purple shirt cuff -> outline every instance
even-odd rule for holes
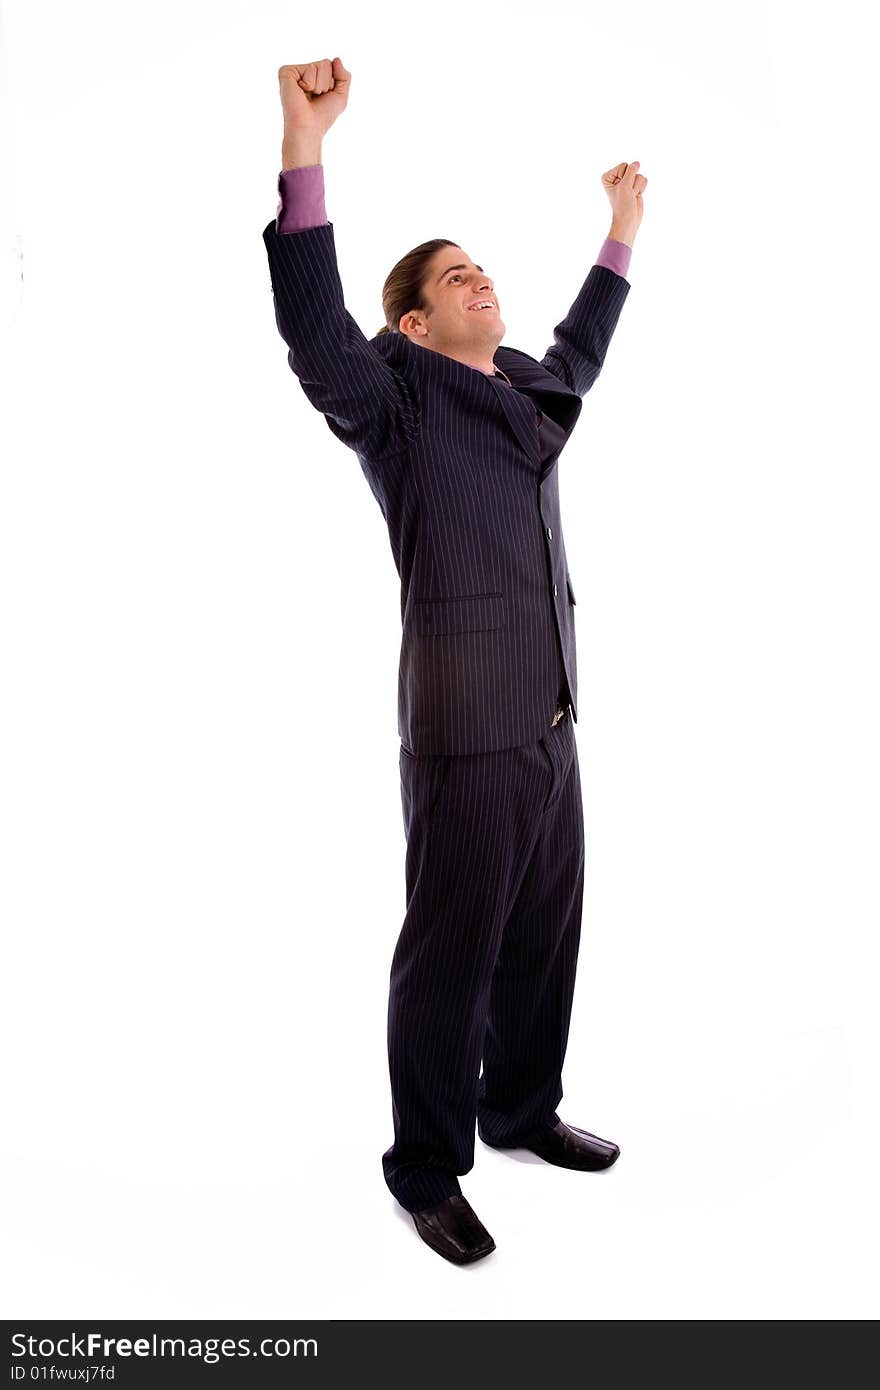
[[[625,277],[629,269],[631,257],[632,248],[620,241],[607,237],[604,242],[596,259],[595,264],[603,266],[621,276]]]
[[[328,223],[326,214],[323,164],[316,164],[280,171],[278,179],[279,198],[276,213],[276,229],[278,233],[285,234]]]

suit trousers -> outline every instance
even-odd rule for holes
[[[417,1211],[461,1192],[458,1178],[474,1167],[475,1127],[486,1142],[505,1145],[523,1141],[559,1120],[555,1109],[562,1096],[561,1072],[567,1047],[581,926],[585,858],[582,795],[573,722],[569,711],[534,744],[469,755],[414,755],[401,745],[400,776],[406,843],[406,912],[391,964],[388,1018],[388,1050],[395,1142],[381,1157],[386,1184],[405,1210]]]

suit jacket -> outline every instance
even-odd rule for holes
[[[418,754],[472,754],[535,742],[548,731],[563,673],[577,721],[575,594],[567,562],[560,515],[557,461],[582,409],[582,398],[597,378],[630,284],[606,266],[594,265],[541,361],[501,344],[493,358],[514,386],[394,332],[366,338],[344,305],[332,222],[281,235],[272,221],[264,231],[278,331],[288,347],[288,361],[310,403],[323,414],[332,433],[355,452],[387,524],[394,561],[400,578],[402,633],[398,677],[398,733],[405,747]],[[542,461],[535,406],[559,425],[559,448]]]

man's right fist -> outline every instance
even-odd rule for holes
[[[344,67],[339,57],[301,65],[283,65],[278,72],[281,100],[284,118],[285,133],[300,133],[321,137],[347,106],[351,75]]]

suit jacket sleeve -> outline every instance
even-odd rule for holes
[[[604,265],[594,264],[567,315],[554,329],[554,343],[548,348],[541,364],[560,379],[582,398],[593,384],[601,370],[609,343],[624,303],[631,287],[627,280]]]
[[[419,409],[416,385],[403,370],[394,369],[379,351],[370,344],[346,308],[337,262],[332,222],[289,233],[279,233],[275,219],[264,228],[263,237],[268,256],[277,327],[288,348],[288,361],[310,403],[324,414],[329,428],[339,439],[372,461],[408,448],[419,431]]]

